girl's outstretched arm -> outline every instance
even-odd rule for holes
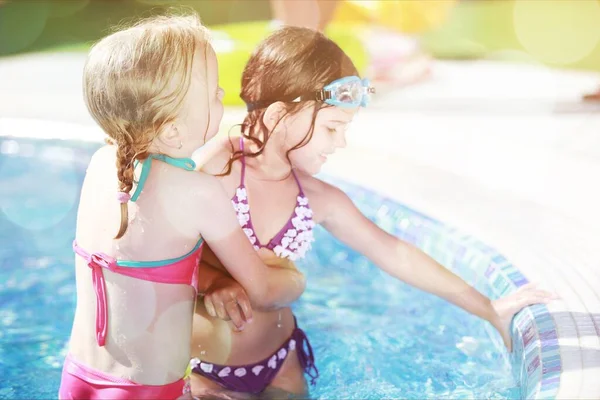
[[[438,296],[489,322],[499,330],[509,350],[511,346],[509,329],[512,318],[523,307],[542,302],[547,302],[556,297],[551,293],[528,286],[502,299],[492,301],[480,293],[455,274],[415,247],[384,231],[362,214],[344,192],[323,182],[316,203],[312,198],[311,205],[318,207],[322,225],[337,238],[352,248],[368,257],[381,269],[410,285]]]

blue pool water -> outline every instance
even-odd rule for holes
[[[520,394],[503,355],[494,345],[497,340],[484,323],[439,299],[411,288],[383,274],[365,258],[343,246],[322,230],[318,230],[314,250],[300,266],[306,274],[309,282],[307,291],[295,307],[299,322],[306,331],[313,345],[321,377],[310,396],[325,399],[371,399],[392,398],[415,399],[519,398]],[[75,305],[73,258],[71,250],[79,191],[88,161],[99,144],[0,138],[0,399],[55,399]],[[384,203],[381,197],[349,184],[339,182],[362,210],[386,229],[395,232],[403,227],[394,225],[392,215],[403,214],[407,222],[420,216],[403,206]]]

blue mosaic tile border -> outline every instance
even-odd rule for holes
[[[528,281],[518,268],[494,249],[475,238],[405,206],[387,197],[380,196],[380,206],[376,209],[362,209],[363,212],[382,228],[402,239],[420,248],[439,262],[456,273],[482,293],[493,299],[498,298],[511,293]],[[513,352],[508,355],[516,382],[520,383],[522,399],[554,399],[557,394],[561,377],[561,361],[556,327],[546,305],[534,305],[523,310],[514,318],[512,328]],[[326,181],[334,182],[358,203],[365,204],[359,200],[367,195],[372,198],[373,192],[355,185],[325,176]],[[498,347],[503,347],[500,337],[489,327]]]

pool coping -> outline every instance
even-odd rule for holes
[[[395,233],[401,238],[423,249],[436,259],[451,254],[456,256],[452,259],[445,259],[442,265],[457,265],[457,257],[474,271],[477,277],[483,277],[493,292],[485,294],[491,297],[499,297],[510,293],[528,282],[527,278],[505,257],[493,248],[474,237],[463,233],[458,229],[445,224],[413,209],[397,200],[382,194],[376,188],[361,186],[362,189],[372,191],[383,199],[385,204],[400,205],[411,212],[420,222],[416,224],[410,224],[407,229],[396,229]],[[562,367],[556,325],[546,305],[537,305],[523,309],[515,318],[512,325],[513,351],[509,356],[510,362],[516,382],[520,384],[522,398],[533,399],[548,399],[556,397],[560,384]],[[99,134],[97,128],[85,127],[92,134],[81,141],[80,133],[82,126],[78,124],[66,124],[78,128],[78,135],[65,134],[60,137],[46,133],[41,135],[30,135],[31,130],[24,129],[15,135],[7,135],[0,129],[0,138],[17,139],[58,140],[102,143],[103,135]],[[487,288],[480,285],[482,281],[469,279],[463,276],[479,290],[485,293]],[[21,121],[0,118],[0,128],[17,123]],[[344,182],[344,177],[334,173],[328,174]],[[499,347],[504,346],[498,339],[495,344]],[[448,253],[449,246],[454,246],[453,251]],[[466,271],[455,271],[461,276]],[[47,123],[40,120],[35,123]]]

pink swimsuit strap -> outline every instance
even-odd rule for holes
[[[108,310],[106,296],[106,287],[103,269],[107,269],[113,272],[142,280],[160,283],[177,284],[184,284],[192,286],[197,293],[198,283],[198,267],[204,242],[199,241],[198,245],[189,253],[182,257],[175,259],[156,262],[142,262],[120,261],[101,252],[89,253],[74,241],[73,246],[74,252],[86,260],[92,271],[93,284],[96,295],[96,334],[98,346],[105,346],[108,327]]]

